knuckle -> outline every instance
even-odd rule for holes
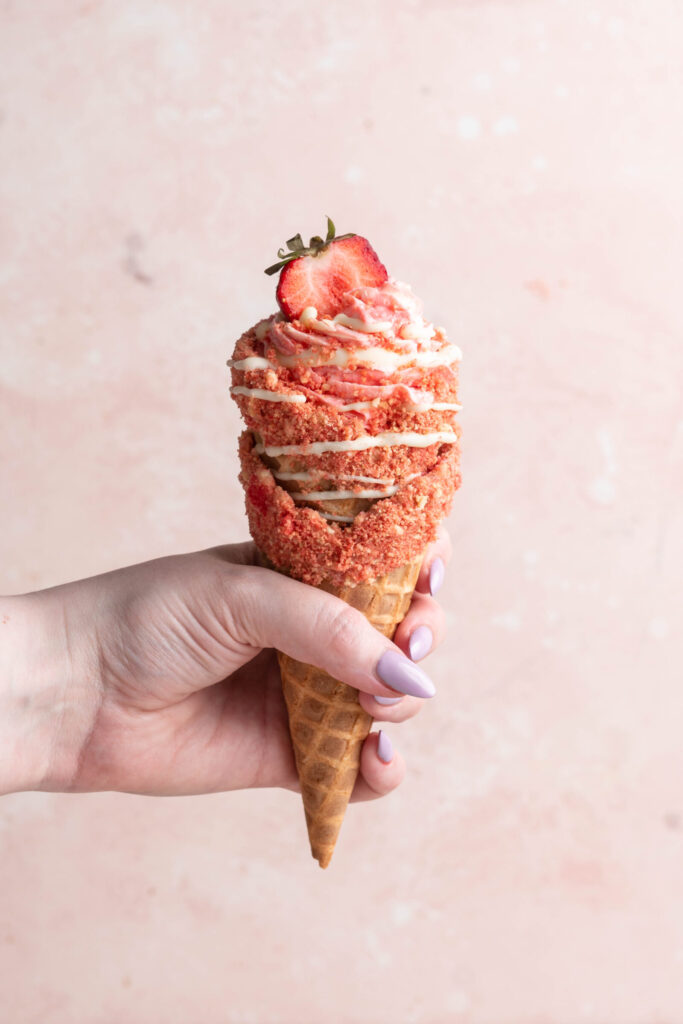
[[[217,571],[214,579],[213,600],[212,604],[215,618],[220,624],[226,636],[253,646],[257,644],[256,635],[258,619],[259,580],[255,577],[259,570],[247,565],[226,564]]]
[[[350,650],[358,649],[364,620],[360,613],[349,607],[343,606],[337,610],[321,624],[326,646],[334,656],[347,658]]]
[[[401,703],[405,706],[398,705],[396,708],[397,714],[395,720],[397,723],[401,723],[411,719],[417,715],[421,709],[421,702],[414,700],[406,700]]]
[[[438,599],[425,594],[416,594],[413,599],[409,614],[401,625],[403,626],[403,634],[409,636],[421,626],[426,625],[431,630],[434,640],[434,644],[438,643],[445,630],[446,617],[445,612]]]
[[[452,553],[453,548],[452,541],[450,535],[445,529],[442,538],[442,542],[444,554],[444,558],[447,560],[449,559]]]
[[[440,556],[447,562],[452,554],[452,543],[450,533],[442,523],[438,531],[436,540],[433,546],[433,553]]]
[[[434,644],[438,643],[444,632],[446,619],[444,610],[438,601],[434,601],[434,606],[431,612],[433,619],[433,627],[432,632],[434,636]]]
[[[250,582],[247,569],[243,566],[225,565],[216,568],[213,578],[213,593],[222,602],[231,603],[241,600],[245,600],[248,594]]]
[[[394,724],[399,724],[415,717],[421,709],[423,702],[415,698],[408,697],[404,697],[399,704],[392,706],[380,705],[375,704],[370,710],[376,720],[388,722]]]

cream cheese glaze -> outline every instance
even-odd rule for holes
[[[234,395],[236,394],[263,400],[278,402],[306,403],[307,399],[304,395],[296,393],[290,394],[286,394],[266,389],[249,388],[240,386],[231,386],[230,393]]]
[[[323,471],[319,470],[314,472],[307,471],[295,472],[284,472],[272,471],[272,475],[278,480],[291,481],[301,481],[312,482],[321,479],[325,475]],[[393,479],[370,477],[370,476],[346,474],[338,474],[339,481],[340,480],[379,484],[392,486],[396,483]],[[405,477],[406,482],[415,478],[416,474]]]
[[[389,432],[377,435],[366,435],[351,440],[312,442],[305,445],[266,446],[261,443],[254,445],[255,454],[265,454],[270,457],[301,454],[317,455],[329,452],[343,452],[360,451],[377,447],[392,447],[400,445],[421,448],[440,443],[457,443],[458,435],[452,431],[439,431],[425,434],[410,432]]]
[[[365,499],[377,499],[387,497],[397,492],[399,486],[395,485],[394,486],[381,489],[370,489],[357,491],[349,490],[341,490],[315,491],[292,495],[294,499],[310,501],[323,500],[340,500],[352,498]]]
[[[254,398],[259,400],[279,402],[288,402],[302,404],[308,401],[307,397],[300,393],[283,393],[269,389],[251,388],[240,386],[233,386],[229,388],[231,394]],[[418,412],[426,412],[431,410],[442,411],[458,411],[462,408],[458,403],[440,402],[435,402],[432,395],[427,392],[421,392],[417,389],[405,387],[401,390]],[[332,403],[341,411],[357,411],[377,408],[382,400],[381,396],[369,401],[363,401],[345,404],[336,402]]]
[[[352,523],[354,520],[354,516],[342,515],[338,515],[329,513],[322,511],[318,511],[318,514],[323,518],[329,521],[333,521],[347,523]]]
[[[383,347],[373,347],[360,350],[337,348],[328,356],[327,352],[313,349],[293,355],[278,355],[276,362],[263,357],[251,356],[244,359],[228,360],[228,366],[234,369],[248,371],[262,369],[294,368],[298,365],[316,366],[335,366],[341,368],[365,367],[390,373],[402,367],[413,365],[420,367],[448,366],[461,360],[462,354],[457,345],[445,344],[439,349],[406,353],[397,353]]]

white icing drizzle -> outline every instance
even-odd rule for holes
[[[312,306],[304,308],[299,319],[303,327],[316,333],[335,337],[339,337],[339,331],[335,330],[335,324],[360,333],[373,334],[384,334],[392,332],[392,325],[390,321],[365,321],[358,318],[349,316],[343,312],[336,315],[333,319],[325,318],[319,319],[317,309]]]
[[[375,400],[361,401],[353,403],[343,404],[336,407],[341,411],[348,411],[359,410],[378,407],[380,399],[373,399]]]
[[[320,479],[326,479],[324,471],[311,472],[307,471],[295,472],[282,472],[272,471],[273,477],[279,480],[292,481],[302,481],[311,482]],[[367,483],[380,484],[388,487],[392,487],[396,485],[396,481],[392,479],[382,478],[376,478],[364,475],[344,474],[338,474],[338,480],[353,481]],[[407,483],[421,474],[416,473],[407,475],[402,482]]]
[[[392,326],[391,322],[384,321],[368,322],[347,315],[343,313],[339,313],[333,318],[335,323],[338,323],[351,329],[363,333],[384,333],[392,330]]]
[[[401,367],[411,365],[426,367],[432,367],[449,365],[460,360],[462,356],[460,349],[454,345],[448,344],[437,350],[418,351],[410,353],[398,353],[388,349],[377,347],[349,350],[342,348],[335,349],[330,358],[321,358],[322,352],[313,349],[294,355],[279,355],[278,364],[289,368],[302,364],[320,366],[331,366],[348,367],[350,362],[355,365],[367,367],[390,373]],[[235,368],[244,368],[235,364]],[[277,364],[271,364],[275,369]]]
[[[276,402],[287,402],[299,404],[305,403],[307,400],[305,396],[300,394],[287,394],[261,389],[254,389],[238,386],[234,386],[230,388],[231,394],[243,395],[261,400]]]
[[[237,360],[231,359],[226,362],[228,366],[237,370],[250,371],[260,369],[277,368],[277,365],[262,357],[255,356],[251,356],[241,360]]]
[[[263,341],[269,331],[271,322],[271,318],[268,318],[261,321],[256,325],[255,330],[255,335],[259,341]]]
[[[451,431],[440,431],[427,434],[392,432],[372,436],[368,435],[351,440],[314,442],[304,445],[266,446],[256,444],[253,451],[257,454],[265,454],[271,457],[299,454],[316,455],[331,452],[343,452],[358,451],[378,447],[408,446],[422,448],[438,443],[456,443],[457,435]]]
[[[318,514],[322,517],[327,520],[349,523],[353,522],[355,517],[351,516],[335,515],[319,511]]]
[[[402,326],[399,332],[399,337],[403,339],[416,340],[431,340],[435,333],[434,325],[416,322],[411,322]]]
[[[321,473],[299,472],[280,472],[272,471],[273,477],[279,480],[292,481],[312,481],[321,477]]]
[[[430,402],[418,405],[412,402],[417,412],[426,412],[434,410],[439,411],[460,411],[463,407],[457,403],[441,402]],[[379,398],[372,400],[346,404],[337,407],[344,411],[362,410],[363,409],[374,408],[381,404],[384,399]]]
[[[361,482],[384,484],[388,486],[393,486],[396,482],[395,480],[379,478],[373,478],[368,476],[358,475],[349,475],[345,474],[339,476],[339,479]],[[419,474],[414,474],[406,478],[406,480],[414,479]]]
[[[305,471],[299,472],[279,472],[273,471],[272,474],[277,480],[294,481],[304,481],[311,482],[325,477],[324,473],[319,471],[314,473]],[[340,475],[339,480],[348,480],[371,483],[383,484],[389,486],[393,486],[396,481],[388,479],[375,478],[359,475]]]
[[[359,491],[345,490],[314,491],[303,494],[292,494],[295,500],[311,501],[328,500],[340,500],[353,498],[364,499],[379,499],[393,495],[398,491],[398,486],[390,486],[385,489],[379,490],[363,490]]]
[[[296,393],[282,393],[265,389],[249,388],[242,386],[233,386],[229,388],[231,394],[252,397],[259,400],[278,402],[288,402],[296,404],[305,404],[307,400],[306,396]],[[460,411],[462,406],[457,403],[439,402],[432,402],[414,406],[418,412],[426,412],[431,410],[442,411],[450,410],[455,411]],[[344,404],[335,407],[343,411],[356,411],[378,407],[382,401],[381,397],[373,400]],[[251,357],[255,359],[259,357]]]
[[[427,367],[446,366],[458,361],[463,357],[461,351],[457,346],[449,344],[437,350],[430,350],[408,354],[395,353],[387,349],[375,347],[350,351],[342,348],[334,350],[331,359],[321,358],[320,351],[312,350],[296,355],[289,356],[281,355],[276,363],[262,357],[252,356],[239,360],[228,360],[227,365],[237,370],[249,371],[261,369],[276,369],[280,366],[291,367],[304,363],[308,365],[348,367],[350,354],[354,364],[390,372],[408,364]]]

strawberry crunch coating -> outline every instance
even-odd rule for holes
[[[336,236],[330,221],[327,239],[313,238],[307,248],[298,234],[279,253],[281,261],[266,273],[281,272],[276,295],[281,311],[256,324],[238,339],[231,360],[232,394],[248,427],[240,440],[241,475],[251,533],[260,549],[277,568],[307,583],[356,583],[385,575],[419,555],[436,536],[438,524],[447,514],[460,481],[457,374],[460,353],[442,331],[424,319],[419,302],[408,286],[392,280],[365,238],[355,235]]]
[[[371,509],[357,514],[352,525],[345,527],[325,520],[319,513],[308,507],[297,505],[289,493],[278,486],[271,472],[254,453],[254,441],[249,431],[244,431],[240,439],[240,480],[245,490],[250,531],[256,544],[272,563],[292,576],[314,586],[328,580],[337,586],[346,581],[356,583],[383,575],[416,557],[435,538],[438,524],[448,512],[453,494],[460,482],[456,447],[444,448],[428,472],[417,477],[390,497],[375,502]]]

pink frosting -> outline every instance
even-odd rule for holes
[[[383,347],[402,354],[433,349],[441,341],[439,331],[431,338],[403,338],[400,331],[407,326],[417,327],[422,333],[432,327],[423,317],[421,304],[408,285],[390,279],[381,286],[356,289],[346,294],[340,314],[369,326],[383,324],[382,333],[357,330],[335,319],[308,321],[286,321],[279,315],[271,318],[267,339],[279,353],[292,355],[311,348],[322,348],[333,350],[340,348],[350,349]]]
[[[446,342],[443,333],[424,319],[421,304],[408,285],[389,279],[383,286],[354,289],[345,296],[341,315],[370,326],[382,325],[381,332],[361,331],[336,320],[311,318],[288,321],[278,314],[265,321],[264,352],[272,347],[279,355],[296,356],[314,350],[332,353],[342,348],[350,352],[372,348],[381,348],[407,356],[441,347]],[[428,403],[434,398],[430,392],[421,388],[423,371],[415,366],[403,367],[391,372],[366,367],[351,369],[327,365],[307,368],[307,382],[300,389],[305,393],[310,389],[319,400],[338,407],[344,404],[398,396],[417,407]],[[400,336],[407,327],[407,334],[416,333],[416,338]]]

